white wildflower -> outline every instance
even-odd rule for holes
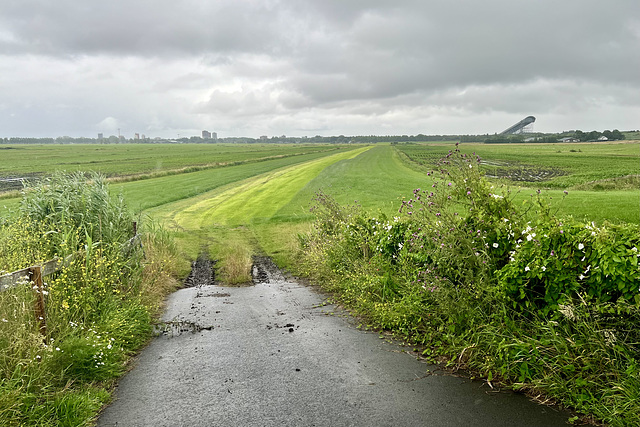
[[[575,316],[573,311],[573,307],[569,305],[560,305],[559,304],[558,309],[562,315],[571,320],[575,320]]]
[[[583,243],[579,243],[578,245],[578,249],[580,250],[584,249],[584,245]]]
[[[526,266],[525,269],[525,271],[530,271],[530,267],[528,266]]]
[[[495,248],[498,248],[499,246],[499,244],[497,243],[493,243],[493,245],[491,245]]]

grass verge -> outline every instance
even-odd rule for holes
[[[56,273],[46,277],[43,293],[47,329],[44,335],[33,311],[35,294],[28,280],[12,289],[0,293],[0,425],[76,426],[91,425],[102,405],[108,402],[116,379],[126,371],[129,358],[151,338],[153,316],[160,312],[165,296],[176,287],[175,276],[180,264],[176,249],[168,234],[158,227],[142,225],[142,236],[131,239],[133,217],[122,204],[122,199],[111,198],[101,176],[96,176],[88,183],[83,175],[57,174],[45,185],[28,192],[21,204],[20,216],[0,226],[0,270],[12,271],[55,257],[70,257],[69,262]]]

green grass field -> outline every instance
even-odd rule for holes
[[[310,231],[314,215],[310,210],[315,195],[320,191],[331,196],[341,205],[356,204],[373,216],[397,216],[403,198],[410,199],[415,188],[431,188],[433,181],[425,172],[433,169],[433,162],[454,148],[452,143],[443,144],[353,145],[348,146],[206,145],[186,145],[149,146],[143,145],[26,147],[22,153],[35,155],[32,169],[21,170],[17,158],[0,157],[0,176],[18,175],[25,171],[46,174],[63,167],[66,154],[70,166],[67,170],[97,170],[117,177],[135,174],[149,174],[132,181],[113,181],[110,186],[112,195],[122,194],[127,203],[142,219],[143,228],[154,229],[150,222],[163,224],[170,241],[177,243],[177,275],[186,276],[190,261],[205,251],[216,261],[216,277],[230,285],[240,285],[250,281],[252,255],[263,253],[273,257],[278,264],[295,272],[300,247],[298,237]],[[571,215],[582,220],[640,223],[640,188],[630,181],[618,185],[616,178],[639,173],[640,155],[638,142],[621,144],[520,144],[511,146],[497,145],[463,144],[461,150],[469,154],[475,151],[484,159],[484,172],[495,175],[495,186],[509,186],[516,203],[530,203],[538,188],[549,188],[540,195],[549,200],[556,215]],[[533,174],[552,171],[540,181],[513,181],[498,173],[497,169]],[[11,211],[17,208],[19,199],[6,197],[0,200],[0,221],[11,221]],[[592,181],[603,182],[614,179],[611,191],[597,191]],[[99,158],[104,154],[104,162],[92,163],[87,153]],[[157,265],[165,266],[165,255],[157,257]],[[17,148],[0,152],[14,155]]]
[[[45,174],[67,166],[73,169],[98,170],[115,176],[172,170],[175,174],[112,184],[112,193],[121,193],[137,213],[183,200],[181,205],[211,203],[222,198],[218,190],[223,189],[230,194],[252,189],[243,196],[237,195],[233,198],[236,207],[250,202],[255,206],[260,197],[272,204],[267,216],[287,220],[309,218],[308,207],[313,195],[320,189],[333,195],[341,203],[358,203],[367,209],[380,209],[390,214],[398,208],[401,198],[410,195],[412,190],[430,184],[423,172],[451,149],[453,144],[395,144],[396,151],[387,145],[380,145],[355,157],[334,162],[309,164],[334,153],[356,148],[325,145],[212,144],[51,145],[3,147],[0,174],[17,176],[22,173]],[[637,174],[640,168],[640,142],[619,143],[563,144],[461,144],[462,151],[470,154],[476,152],[484,161],[483,167],[488,175],[500,175],[497,170],[524,170],[532,173],[550,171],[550,175],[540,181],[498,181],[522,188],[516,197],[524,201],[538,188],[548,188],[547,196],[563,215],[571,215],[584,220],[640,222],[640,189],[634,181],[619,188],[617,178]],[[265,186],[245,180],[295,165],[301,169],[296,172],[292,170]],[[18,198],[0,199],[0,215],[5,216],[18,205]],[[221,217],[233,211],[233,216],[240,219],[243,209],[223,208],[217,216]],[[610,191],[597,191],[593,188],[604,180],[614,181]],[[194,165],[205,169],[188,172]],[[569,188],[569,196],[564,198],[561,192]]]
[[[595,181],[640,174],[640,141],[629,141],[606,143],[538,144],[484,144],[466,143],[459,146],[464,153],[476,153],[483,161],[483,167],[488,175],[503,176],[513,173],[518,174],[524,183],[535,183],[542,187],[564,189]],[[396,146],[413,161],[426,165],[432,165],[452,148],[451,144],[400,144]]]
[[[338,146],[321,144],[215,144],[85,144],[63,145],[54,144],[46,145],[0,145],[0,177],[15,176],[46,175],[55,170],[78,171],[96,171],[110,177],[171,170],[197,166],[212,166],[237,162],[257,161],[278,156],[290,156],[335,150]]]

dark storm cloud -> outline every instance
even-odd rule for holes
[[[334,124],[337,133],[366,132],[370,125],[405,127],[449,123],[476,115],[552,114],[572,120],[588,108],[593,117],[614,118],[612,106],[627,106],[623,125],[631,126],[631,117],[640,107],[638,99],[628,95],[640,90],[640,8],[636,0],[594,1],[565,0],[511,1],[502,0],[466,1],[297,0],[293,1],[112,0],[107,2],[67,0],[4,0],[0,14],[0,65],[5,81],[0,83],[0,97],[20,101],[7,101],[0,107],[0,126],[7,126],[17,114],[27,118],[28,104],[57,123],[67,115],[54,105],[69,104],[69,110],[86,108],[83,121],[95,116],[94,123],[130,122],[139,127],[165,128],[164,122],[182,120],[186,129],[197,129],[211,120],[236,132],[261,126],[241,124],[252,119],[277,133],[291,133],[284,129],[322,129]],[[133,107],[121,107],[123,97],[133,103]],[[73,117],[61,121],[73,127]]]

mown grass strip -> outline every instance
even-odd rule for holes
[[[162,205],[201,194],[219,187],[280,168],[302,163],[324,157],[333,153],[325,151],[303,155],[276,159],[252,164],[245,164],[223,168],[206,170],[127,183],[116,184],[112,185],[113,192],[121,192],[132,208],[139,211]]]
[[[233,225],[246,224],[257,218],[268,218],[277,212],[284,204],[288,203],[305,184],[328,166],[339,161],[357,156],[370,148],[364,147],[344,153],[335,154],[331,156],[261,175],[214,197],[200,202],[178,213],[175,217],[176,222],[183,228],[195,229],[216,224]]]

